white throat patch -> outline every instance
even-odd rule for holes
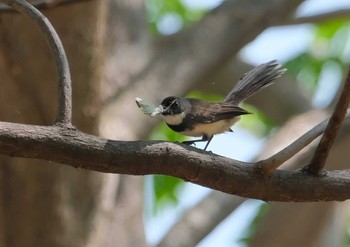
[[[166,115],[164,116],[162,115],[165,120],[167,124],[172,125],[178,125],[182,123],[184,118],[185,118],[186,113],[184,112],[174,115]]]

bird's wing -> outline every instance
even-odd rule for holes
[[[196,99],[190,99],[192,109],[187,115],[187,117],[192,119],[199,123],[210,123],[225,119],[229,119],[240,115],[249,114],[247,111],[237,106],[232,105],[232,104],[224,102],[209,102]]]

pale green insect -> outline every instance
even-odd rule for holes
[[[162,107],[156,105],[151,102],[146,101],[140,98],[135,98],[137,106],[138,106],[143,113],[152,117],[153,117],[161,113],[163,109],[162,108]]]

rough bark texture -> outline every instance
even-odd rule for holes
[[[85,134],[76,130],[66,129],[59,127],[45,127],[7,123],[0,123],[0,142],[1,152],[7,155],[50,160],[81,168],[103,172],[134,175],[161,174],[175,176],[194,183],[232,194],[270,201],[317,201],[344,200],[349,199],[350,176],[348,170],[329,171],[326,176],[311,176],[299,171],[292,171],[276,170],[270,178],[262,175],[257,165],[242,162],[220,156],[183,144],[179,144],[160,141],[114,141]]]

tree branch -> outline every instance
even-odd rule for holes
[[[316,201],[345,200],[350,198],[350,171],[331,171],[325,177],[311,176],[300,171],[295,172],[276,170],[271,178],[264,177],[254,164],[241,162],[220,156],[182,144],[159,141],[113,141],[86,134],[77,130],[55,126],[37,126],[0,122],[0,153],[11,156],[42,159],[61,163],[76,167],[103,172],[134,175],[161,174],[173,176],[226,193],[270,201]]]
[[[347,115],[347,109],[349,105],[350,99],[350,70],[349,70],[342,90],[341,94],[331,117],[329,121],[326,129],[315,152],[313,157],[308,166],[307,166],[302,169],[314,175],[319,175],[321,174],[328,156],[337,134],[344,120]]]
[[[282,25],[293,25],[310,23],[317,24],[315,23],[320,23],[334,19],[339,19],[341,18],[348,19],[350,15],[350,9],[340,9],[342,10],[338,10],[330,12],[318,14],[317,15],[305,16],[296,17],[292,19],[285,23],[280,24]]]
[[[71,123],[72,115],[72,97],[71,80],[68,62],[62,43],[55,30],[47,18],[31,5],[23,0],[0,0],[24,15],[30,19],[40,27],[47,40],[50,47],[53,52],[54,57],[59,78],[58,85],[58,110],[57,115],[56,124],[69,127],[72,127]]]
[[[161,174],[174,176],[211,188],[232,194],[265,200],[290,201],[344,200],[350,198],[348,193],[350,186],[350,171],[334,171],[329,173],[327,177],[319,177],[309,176],[301,172],[275,171],[274,176],[267,178],[260,173],[257,165],[236,161],[180,144],[176,144],[158,141],[148,142],[137,141],[133,142],[114,141],[92,136],[70,128],[71,124],[71,88],[68,64],[62,45],[56,33],[51,25],[43,15],[24,1],[18,0],[3,0],[9,5],[29,17],[40,26],[49,41],[50,46],[53,50],[59,75],[59,110],[57,120],[58,125],[48,127],[7,123],[0,123],[0,153],[12,156],[41,159],[58,162],[81,168],[103,172],[137,175],[154,174]],[[214,11],[209,18],[203,20],[199,26],[206,27],[211,26],[211,19],[216,17],[218,12]],[[289,156],[297,150],[291,148]],[[211,35],[215,39],[208,42],[216,42],[216,35]],[[204,38],[200,36],[193,40]],[[271,11],[275,9],[268,6]],[[195,51],[200,53],[200,48]],[[226,49],[232,51],[232,47]]]

